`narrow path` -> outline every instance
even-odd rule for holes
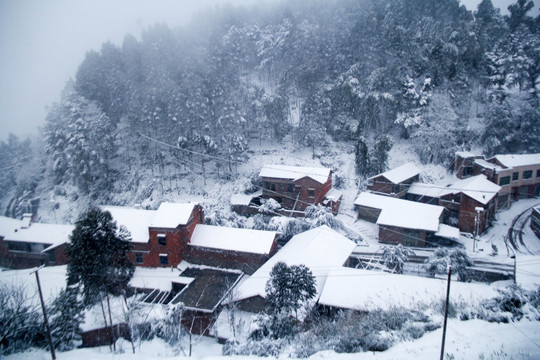
[[[524,248],[528,254],[535,254],[528,249],[526,244],[523,239],[523,229],[526,224],[531,216],[532,212],[532,208],[539,205],[540,203],[538,203],[525,210],[516,216],[513,220],[511,225],[508,230],[507,234],[504,240],[507,248],[511,246],[514,251],[519,251],[520,247]]]

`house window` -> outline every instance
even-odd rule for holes
[[[285,185],[284,184],[280,184],[280,191],[284,191],[285,189]]]
[[[516,172],[512,173],[512,181],[517,181],[519,178],[519,172]]]
[[[164,234],[158,234],[157,236],[159,246],[160,245],[166,245],[166,235]]]
[[[288,187],[288,192],[291,192],[292,193],[294,189],[294,186],[291,184],[289,184]],[[539,172],[540,174],[540,169]]]
[[[310,188],[309,187],[307,191],[308,197],[315,197],[315,189]]]
[[[538,169],[536,173],[536,177],[540,177],[540,169]]]
[[[474,174],[474,170],[473,167],[469,166],[463,168],[463,176],[472,176]]]
[[[144,254],[139,253],[135,253],[135,262],[138,264],[140,264],[144,262],[143,255]]]
[[[265,182],[265,185],[266,189],[270,189],[270,183],[269,182]]]
[[[523,171],[523,179],[528,179],[532,178],[532,170],[526,170],[528,171]]]
[[[271,184],[271,190],[274,191],[276,190],[276,185],[275,184]]]
[[[504,185],[508,185],[510,182],[510,176],[506,176],[501,178],[500,177],[499,184],[499,185],[504,186]]]
[[[159,256],[161,266],[162,265],[168,265],[168,255],[166,254],[160,254]]]

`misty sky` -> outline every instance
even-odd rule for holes
[[[0,140],[6,140],[10,132],[20,137],[37,134],[37,127],[43,125],[47,106],[60,99],[60,93],[68,79],[74,77],[78,66],[82,62],[87,51],[100,49],[102,43],[109,40],[120,46],[125,34],[130,33],[138,38],[142,29],[157,22],[166,22],[171,28],[187,23],[195,12],[226,3],[237,4],[254,4],[259,0],[0,0]],[[505,10],[507,5],[516,1],[504,0],[492,0],[495,5],[499,5]],[[461,0],[470,9],[475,9],[479,0]]]

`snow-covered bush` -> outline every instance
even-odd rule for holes
[[[336,219],[329,208],[318,204],[320,205],[311,205],[306,208],[306,218],[309,219],[313,227],[317,227],[325,225],[333,229],[337,229],[343,226],[340,221]]]
[[[445,248],[437,248],[434,252],[424,263],[424,269],[433,277],[437,274],[446,274],[448,270],[448,265],[452,265],[452,273],[456,275],[458,281],[469,281],[469,272],[468,267],[474,266],[473,260],[469,258],[465,250],[461,249],[455,249],[450,251]]]
[[[261,200],[261,204],[258,209],[260,213],[265,214],[273,214],[273,215],[277,214],[277,210],[281,209],[281,205],[274,199],[272,198],[268,198],[270,199],[263,199]]]
[[[41,313],[37,305],[28,305],[38,303],[30,299],[26,293],[25,288],[21,286],[15,285],[0,284],[0,338],[1,342],[0,349],[0,356],[23,351],[33,346],[45,346],[45,340],[43,336],[43,326]]]
[[[391,270],[399,274],[403,273],[403,266],[408,260],[410,256],[414,256],[415,253],[410,249],[405,247],[401,244],[396,245],[398,246],[385,246],[382,248],[383,252],[382,259],[385,266]]]
[[[504,289],[498,289],[499,295],[491,299],[483,304],[478,315],[479,318],[492,322],[502,322],[506,323],[512,321],[518,321],[525,317],[539,321],[540,319],[540,296],[539,291],[528,291],[516,285],[512,285]]]

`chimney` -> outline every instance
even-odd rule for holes
[[[22,229],[29,228],[32,222],[33,218],[33,214],[31,213],[24,213],[22,217],[22,223],[21,227]]]

